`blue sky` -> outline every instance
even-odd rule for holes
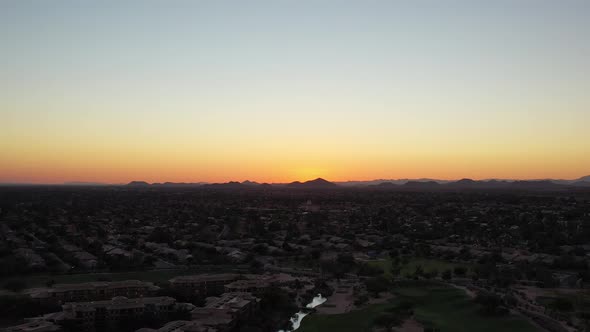
[[[332,175],[341,179],[356,177],[459,176],[570,176],[590,169],[589,123],[590,51],[590,1],[522,1],[4,1],[0,3],[0,77],[1,147],[7,152],[0,164],[9,179],[23,180],[63,179],[92,160],[102,166],[73,177],[123,179],[143,168],[131,159],[143,161],[162,158],[172,161],[170,165],[153,162],[147,176],[174,170],[183,179],[221,179],[235,175],[266,179],[255,171],[263,166],[254,160],[276,155],[272,179],[289,179],[305,172]],[[444,165],[443,171],[418,166],[459,157],[464,163]],[[249,165],[244,173],[236,169],[235,163]],[[43,179],[31,175],[44,167]],[[197,167],[196,154],[208,165]],[[179,165],[193,165],[194,175]],[[19,171],[26,163],[37,166]],[[506,161],[490,166],[498,158]]]

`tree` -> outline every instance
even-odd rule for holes
[[[33,317],[53,312],[60,311],[61,309],[60,305],[46,304],[32,299],[28,296],[19,295],[15,296],[0,296],[0,314],[0,320],[11,321],[20,320],[26,317]]]
[[[389,255],[392,259],[397,258],[398,258],[399,254],[399,251],[396,249],[392,249],[389,251]]]
[[[479,292],[475,298],[475,302],[481,305],[485,314],[497,314],[503,312],[502,310],[499,310],[503,302],[501,298],[497,295],[493,293],[483,292]]]
[[[573,302],[565,298],[557,298],[549,305],[556,310],[563,312],[568,312],[572,311],[574,307]]]
[[[362,263],[358,265],[358,275],[365,276],[377,276],[383,274],[384,272],[382,268],[378,266],[373,266],[366,263]]]
[[[4,288],[10,290],[14,292],[18,292],[22,290],[27,286],[24,280],[20,279],[13,279],[8,281],[4,284]]]
[[[553,274],[550,270],[543,268],[538,267],[536,271],[536,280],[540,282],[542,287],[550,288],[559,285],[559,281],[555,278],[554,279]]]
[[[504,296],[503,299],[504,304],[510,307],[513,307],[517,306],[518,302],[515,296],[511,294],[508,294]]]
[[[448,281],[452,278],[452,273],[450,269],[443,271],[442,275],[441,276],[443,280]]]
[[[259,327],[250,325],[243,325],[245,326],[241,326],[240,329],[241,332],[263,332],[263,329]]]
[[[458,266],[454,267],[454,274],[458,276],[465,276],[467,269],[465,267],[461,266]]]
[[[398,326],[402,324],[403,320],[403,318],[398,315],[394,313],[384,313],[379,316],[375,319],[374,323],[378,326],[386,327],[388,330],[395,326]]]
[[[322,262],[321,263],[321,269],[326,273],[331,274],[334,278],[339,279],[343,278],[345,273],[350,272],[350,271],[352,267],[351,266],[341,265],[334,261],[324,261]]]
[[[168,230],[161,227],[156,227],[148,237],[148,241],[152,242],[163,243],[170,243],[173,241],[173,237]]]
[[[416,265],[414,273],[414,277],[420,277],[424,275],[424,271],[421,265]]]
[[[354,257],[351,255],[353,254],[345,253],[343,254],[338,254],[337,258],[337,262],[340,264],[345,265],[354,265]]]
[[[429,273],[430,277],[433,278],[437,278],[439,276],[439,272],[438,269],[434,268],[432,268]]]
[[[310,254],[312,260],[318,260],[321,256],[321,251],[318,249],[313,249]]]
[[[460,251],[459,256],[461,259],[466,260],[470,260],[472,257],[471,253],[469,248],[465,246],[463,246]]]
[[[249,319],[244,329],[240,328],[240,331],[244,330],[249,331],[275,331],[281,329],[290,329],[290,326],[285,326],[286,321],[290,325],[290,319],[299,309],[294,301],[295,297],[280,288],[273,288],[268,289],[258,296],[261,300],[259,313]]]
[[[399,276],[401,272],[401,268],[398,266],[392,266],[390,269],[390,271],[391,275],[395,278]]]
[[[250,270],[254,272],[260,272],[263,267],[263,263],[256,259],[252,259],[250,263]]]
[[[365,281],[365,285],[368,291],[374,294],[375,297],[378,297],[380,292],[386,291],[388,288],[390,283],[389,282],[385,277],[381,276],[377,277],[370,278]]]

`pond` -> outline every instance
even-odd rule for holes
[[[300,310],[299,312],[294,315],[291,319],[292,325],[292,329],[290,330],[289,331],[293,331],[298,329],[300,326],[301,322],[305,316],[309,315],[309,311],[305,310],[307,311]],[[317,296],[313,298],[311,302],[306,305],[306,308],[311,309],[315,308],[323,303],[328,299],[321,296],[323,295],[319,294]],[[277,331],[279,332],[289,332],[284,330],[283,330]]]

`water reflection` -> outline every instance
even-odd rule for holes
[[[294,315],[291,319],[292,325],[292,329],[288,331],[292,331],[299,329],[301,322],[305,316],[306,316],[310,313],[305,311],[304,311],[300,311]],[[321,296],[323,295],[319,294],[317,296],[313,298],[311,302],[306,305],[306,308],[312,309],[320,305],[328,299]],[[283,330],[277,331],[279,332],[288,332],[284,330]]]

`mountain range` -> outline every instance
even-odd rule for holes
[[[539,180],[506,180],[502,179],[476,180],[466,178],[455,181],[430,179],[406,179],[384,180],[333,182],[320,178],[303,182],[297,181],[289,183],[260,183],[247,180],[242,182],[232,181],[224,183],[174,183],[170,182],[150,184],[144,181],[132,181],[127,185],[131,187],[199,187],[215,189],[251,189],[256,188],[263,189],[274,188],[309,189],[366,188],[381,190],[393,189],[402,190],[467,190],[472,189],[541,190],[554,190],[585,187],[590,189],[590,176],[585,176],[578,179],[568,180],[543,179]]]

